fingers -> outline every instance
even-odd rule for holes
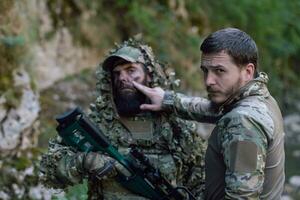
[[[134,86],[151,100],[151,104],[144,104],[140,106],[141,111],[142,110],[146,110],[157,111],[161,110],[162,106],[163,96],[164,98],[164,93],[165,93],[163,89],[159,87],[151,88],[145,86],[133,81],[134,82],[132,82]]]
[[[151,90],[152,88],[147,87],[134,81],[132,81],[133,84],[135,88],[136,88],[141,92],[147,96],[149,96],[151,92]]]
[[[140,107],[141,110],[146,110],[155,111],[159,111],[160,110],[159,106],[152,104],[142,104]]]

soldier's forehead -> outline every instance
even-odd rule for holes
[[[201,66],[212,66],[223,65],[232,64],[232,60],[230,56],[231,55],[229,55],[223,51],[222,51],[218,53],[202,54],[201,61]]]
[[[120,64],[115,66],[113,69],[113,71],[118,71],[132,67],[139,68],[143,67],[142,66],[142,64],[140,63],[133,63],[129,62],[129,63]]]

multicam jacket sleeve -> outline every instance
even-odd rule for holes
[[[264,177],[264,173],[266,158],[268,142],[264,132],[265,131],[262,125],[253,118],[249,116],[241,114],[236,115],[231,113],[229,115],[225,115],[218,123],[216,128],[219,136],[219,144],[226,168],[225,175],[225,199],[259,199],[259,196],[263,189]]]
[[[62,189],[68,186],[76,184],[82,182],[84,178],[89,178],[89,173],[85,167],[85,160],[88,158],[86,153],[76,151],[76,150],[63,144],[60,137],[58,135],[57,138],[49,140],[49,147],[47,153],[43,154],[42,159],[40,165],[40,173],[41,171],[40,179],[42,183],[46,186],[54,188],[58,188]],[[104,166],[109,157],[99,154],[98,156],[93,155],[93,159],[97,159],[97,166],[100,168]]]
[[[204,98],[198,97],[189,97],[179,93],[175,93],[172,91],[166,91],[164,97],[162,106],[164,110],[171,111],[175,113],[178,117],[189,120],[194,120],[199,122],[210,123],[214,123],[220,118],[220,114],[215,110],[213,108],[210,101]]]

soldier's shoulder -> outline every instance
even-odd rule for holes
[[[248,99],[247,101],[243,101],[241,102],[221,118],[218,124],[223,127],[237,127],[244,128],[248,130],[260,131],[261,132],[270,139],[274,138],[273,137],[274,129],[274,122],[266,104],[258,99]]]

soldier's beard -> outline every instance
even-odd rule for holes
[[[135,116],[135,115],[140,113],[141,112],[140,105],[145,103],[146,99],[145,95],[138,91],[132,86],[133,87],[125,87],[129,89],[120,88],[122,87],[114,88],[114,91],[113,89],[114,100],[118,113],[120,116],[129,117]]]
[[[219,107],[225,103],[228,99],[237,94],[240,90],[240,88],[244,86],[246,84],[244,83],[243,83],[241,78],[238,78],[238,80],[236,82],[229,86],[224,89],[220,90],[208,86],[207,88],[206,88],[209,94],[208,97],[211,101],[213,106],[215,107]]]

